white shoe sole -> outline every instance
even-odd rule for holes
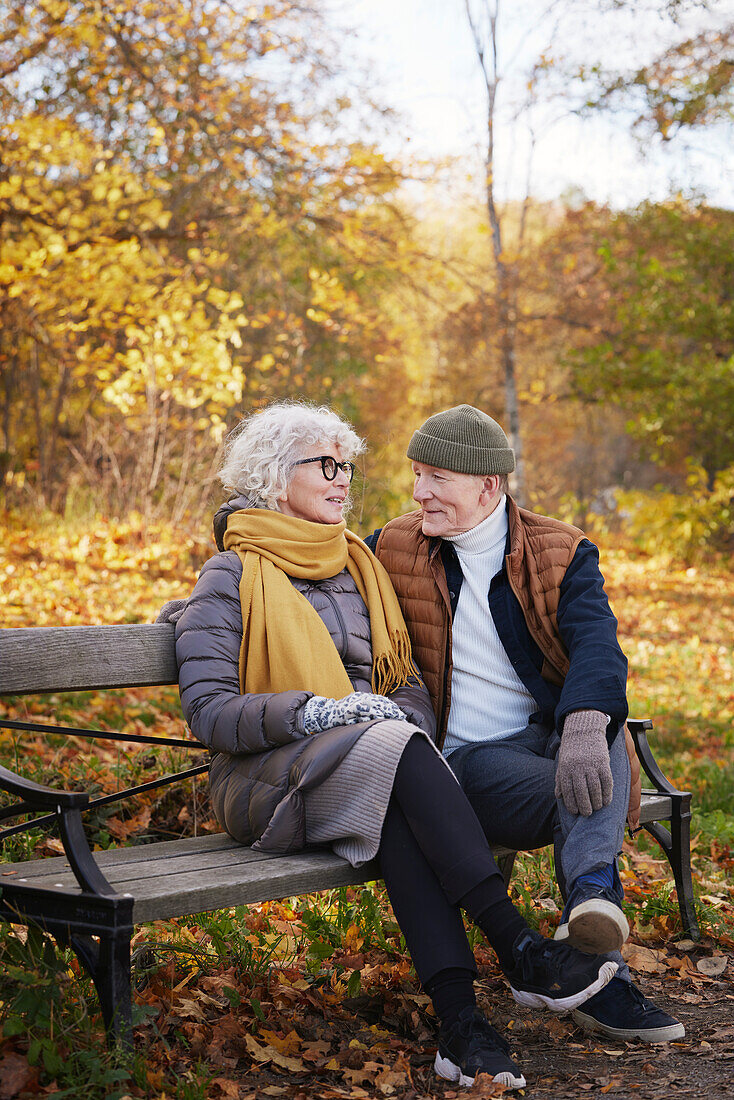
[[[583,990],[563,998],[554,999],[548,995],[518,990],[511,986],[511,991],[516,1002],[525,1007],[539,1008],[544,1007],[555,1013],[559,1013],[578,1008],[606,986],[618,969],[618,963],[607,960],[601,966],[596,980]]]
[[[574,907],[570,912],[568,922],[559,926],[553,939],[566,942],[571,946],[587,954],[605,954],[620,949],[629,936],[629,924],[622,910],[615,904],[600,898],[592,898]]]
[[[650,1043],[663,1043],[683,1039],[685,1035],[684,1025],[678,1022],[664,1027],[647,1029],[617,1028],[599,1022],[593,1017],[578,1010],[573,1010],[573,1018],[575,1022],[586,1030],[603,1034],[609,1037],[625,1040],[638,1039]]]
[[[443,1058],[437,1050],[434,1066],[436,1074],[443,1079],[456,1083],[463,1087],[472,1087],[476,1078],[467,1076],[463,1073],[460,1067],[447,1058]],[[493,1080],[498,1083],[510,1088],[519,1089],[526,1087],[526,1080],[522,1074],[518,1077],[509,1071],[503,1071],[493,1076]]]

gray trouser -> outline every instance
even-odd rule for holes
[[[560,745],[560,736],[540,725],[531,725],[509,738],[466,745],[451,753],[448,760],[475,811],[490,842],[521,850],[540,848],[552,843],[555,851],[556,874],[564,898],[568,897],[577,879],[582,875],[614,862],[622,847],[630,790],[630,768],[623,734],[617,735],[610,749],[610,762],[613,779],[613,795],[610,804],[586,817],[569,813],[562,800],[555,797],[556,756]],[[619,964],[617,976],[629,980],[629,972],[619,953],[615,952],[608,957]]]

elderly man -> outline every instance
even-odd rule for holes
[[[490,841],[522,850],[555,844],[556,872],[566,902],[557,934],[588,953],[607,952],[620,968],[608,986],[573,1014],[580,1025],[616,1038],[663,1042],[683,1037],[683,1026],[640,994],[618,952],[630,931],[621,906],[623,892],[617,869],[630,798],[631,770],[625,739],[627,662],[616,640],[616,621],[605,595],[596,547],[577,528],[519,508],[507,490],[507,476],[514,468],[514,454],[500,425],[479,409],[463,404],[430,417],[412,437],[407,453],[415,476],[414,497],[421,509],[393,520],[367,540],[393,580],[412,638],[414,655],[430,691],[438,720],[440,747],[467,794]],[[632,798],[639,805],[639,766]]]

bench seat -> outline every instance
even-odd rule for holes
[[[239,844],[223,833],[116,849],[95,853],[96,863],[115,892],[133,898],[132,918],[135,924],[304,894],[330,888],[363,883],[380,878],[379,864],[372,861],[356,869],[330,851],[312,851],[285,856],[255,851]],[[8,898],[17,886],[81,895],[81,891],[68,861],[62,856],[17,863],[0,863],[0,884]],[[642,800],[640,824],[670,818],[672,806],[670,797],[645,791]],[[495,844],[492,849],[499,862],[514,853]]]

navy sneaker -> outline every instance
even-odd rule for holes
[[[529,929],[520,934],[513,945],[514,969],[506,972],[514,999],[525,1007],[545,1007],[554,1012],[562,1012],[579,1007],[604,988],[618,970],[618,964],[601,956],[589,956],[566,944],[547,939]]]
[[[449,1029],[441,1029],[435,1063],[437,1076],[470,1088],[479,1074],[489,1074],[494,1081],[510,1088],[519,1089],[526,1087],[525,1078],[508,1056],[509,1044],[489,1023],[476,1007],[472,1006],[462,1010],[456,1023]]]
[[[629,925],[621,907],[615,890],[599,887],[576,885],[565,907],[554,938],[558,941],[563,941],[583,952],[594,955],[620,950],[629,935]]]
[[[635,985],[628,981],[615,977],[606,987],[583,1006],[583,1011],[578,1009],[573,1012],[574,1021],[587,1030],[624,1040],[636,1038],[649,1043],[659,1043],[682,1039],[685,1035],[685,1029],[683,1025],[642,995]]]

